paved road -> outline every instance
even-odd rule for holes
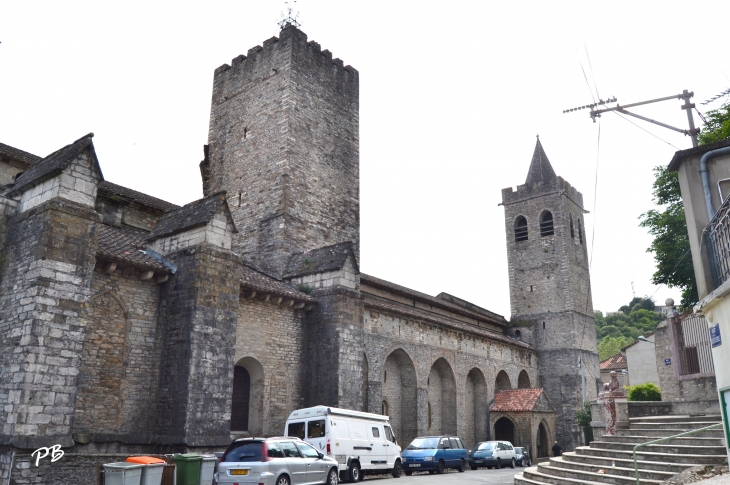
[[[514,475],[521,472],[523,468],[517,467],[514,469],[507,468],[487,470],[481,468],[475,471],[469,470],[463,473],[459,473],[455,470],[449,470],[448,473],[441,475],[431,475],[427,473],[414,473],[411,477],[403,475],[400,479],[376,477],[365,477],[365,481],[372,485],[428,485],[457,484],[461,485],[492,484],[509,485],[513,484],[513,479]]]

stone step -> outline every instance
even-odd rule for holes
[[[663,423],[686,422],[692,422],[721,421],[721,415],[717,414],[708,414],[706,415],[673,415],[649,416],[629,418],[629,422],[633,425],[635,423]]]
[[[692,429],[678,428],[671,429],[663,428],[654,428],[652,427],[648,429],[639,429],[635,428],[629,429],[617,429],[617,436],[623,436],[640,435],[657,438],[670,436],[685,432],[692,431]],[[719,427],[717,428],[698,432],[689,436],[698,437],[724,437],[722,429]]]
[[[550,475],[540,472],[537,467],[531,467],[523,470],[523,480],[529,480],[524,483],[536,484],[567,485],[598,485],[612,482],[607,482],[582,478],[582,479]]]
[[[567,452],[562,455],[565,461],[577,462],[594,466],[601,468],[611,467],[611,463],[614,461],[617,467],[629,468],[633,469],[633,460],[631,457],[627,458],[593,456],[585,455],[580,455],[573,452]],[[687,469],[698,465],[691,463],[674,463],[639,460],[637,458],[637,463],[641,469],[646,470],[666,471],[675,474],[680,473]]]
[[[723,465],[727,463],[727,458],[726,454],[719,455],[701,454],[693,454],[665,453],[648,450],[646,448],[642,448],[637,451],[637,460],[676,463],[692,463],[698,465],[713,464],[718,464]],[[594,447],[585,446],[576,448],[577,453],[581,455],[596,456],[612,458],[632,459],[632,450],[598,448]]]
[[[678,429],[691,430],[695,430],[714,425],[721,424],[717,421],[697,421],[693,422],[660,422],[652,423],[648,422],[631,424],[630,429],[633,430],[656,429],[670,429],[674,430]]]
[[[669,445],[673,444],[682,445],[718,446],[724,447],[724,441],[721,435],[714,437],[698,437],[694,435],[684,437],[672,438],[660,444]],[[666,437],[655,437],[643,435],[616,435],[614,436],[603,436],[597,441],[604,442],[615,442],[640,444]]]
[[[545,475],[562,479],[568,478],[578,480],[582,482],[588,482],[592,481],[596,482],[613,484],[618,485],[636,484],[636,478],[634,477],[616,474],[612,473],[613,468],[604,469],[604,473],[598,473],[594,471],[572,469],[542,464],[539,464],[537,471]],[[641,483],[648,484],[658,485],[662,483],[664,479],[657,479],[641,478]],[[528,476],[530,472],[525,472]]]
[[[545,485],[545,483],[552,483],[550,482],[541,482],[530,479],[524,477],[524,472],[520,472],[514,476],[514,485]]]
[[[601,466],[564,459],[560,457],[550,459],[550,466],[571,470],[596,473],[600,470],[604,470],[605,474],[631,478],[635,479],[635,471],[633,467],[633,462],[631,462],[631,467],[625,466],[629,464],[618,462],[615,467],[611,467],[611,461],[607,459],[607,463]],[[641,464],[639,464],[639,475],[642,481],[645,479],[662,481],[674,476],[676,472],[660,470],[649,470],[641,468]]]
[[[687,445],[689,444],[670,444],[660,443],[645,446],[636,451],[637,453],[643,450],[656,453],[677,454],[686,455],[684,454],[707,455],[720,455],[727,452],[722,444],[715,446],[705,446],[697,444]],[[632,451],[637,443],[601,441],[595,441],[590,443],[590,447],[603,449]]]

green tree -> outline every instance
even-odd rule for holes
[[[645,297],[643,298],[638,297],[634,297],[628,305],[624,305],[619,308],[619,312],[620,311],[627,315],[636,308],[641,308],[652,311],[654,310],[655,302],[650,298]]]
[[[730,137],[730,102],[726,102],[721,107],[715,110],[708,111],[706,114],[707,123],[702,127],[702,131],[697,138],[700,145],[710,144]]]
[[[630,401],[661,401],[661,392],[659,387],[652,383],[646,383],[633,386],[629,386],[628,399]]]
[[[599,360],[602,361],[619,353],[622,347],[631,343],[634,339],[622,336],[616,337],[606,337],[600,340],[598,344],[598,348]]]
[[[654,168],[655,180],[653,184],[654,201],[657,206],[664,206],[663,210],[651,209],[640,216],[640,226],[648,229],[654,239],[647,252],[653,253],[657,268],[651,279],[654,284],[665,284],[669,287],[681,289],[682,295],[681,306],[690,307],[698,301],[698,296],[683,206],[677,173],[660,166]]]

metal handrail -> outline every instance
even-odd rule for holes
[[[637,461],[636,454],[636,450],[640,447],[662,442],[676,438],[693,434],[715,428],[724,424],[722,423],[717,423],[717,424],[682,433],[667,437],[656,440],[654,440],[636,445],[633,449],[633,457],[635,473],[636,480],[636,484],[640,485],[640,481]]]

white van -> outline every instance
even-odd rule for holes
[[[400,448],[389,424],[387,416],[322,406],[317,406],[294,411],[290,414],[285,427],[285,436],[298,437],[313,445],[324,454],[337,460],[341,479],[357,483],[366,473],[375,474],[391,473],[393,477],[400,477],[402,470]]]

